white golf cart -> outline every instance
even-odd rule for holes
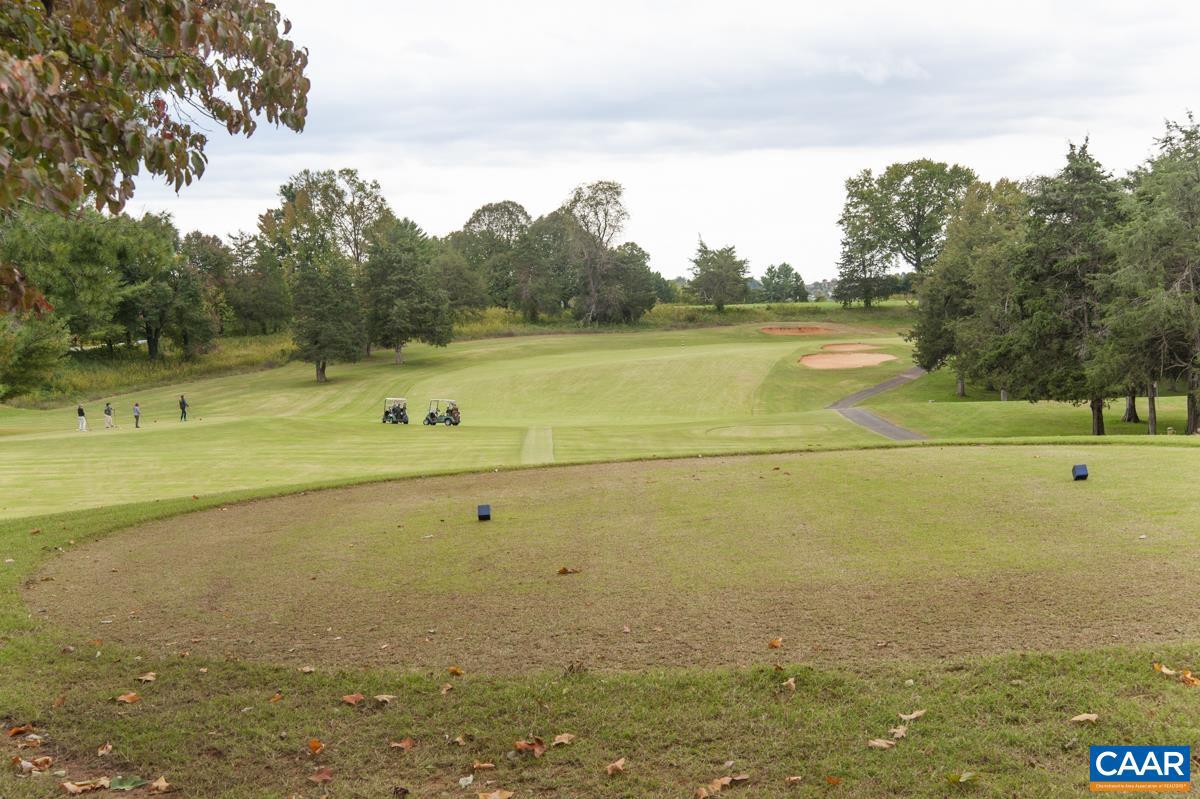
[[[382,422],[386,424],[409,424],[409,419],[407,412],[407,403],[406,398],[401,398],[390,397],[385,399],[385,404],[382,418]]]

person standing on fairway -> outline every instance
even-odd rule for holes
[[[110,402],[106,402],[103,412],[105,429],[112,429],[116,427],[113,420],[113,409]]]
[[[77,407],[78,425],[78,430],[82,432],[88,432],[85,411],[82,403],[78,403]]]
[[[181,393],[179,400],[179,406],[181,414],[180,421],[185,422],[187,421],[187,411],[189,404]]]
[[[140,428],[140,420],[141,412],[139,403],[135,402],[133,406],[133,415],[135,422],[135,429]]]

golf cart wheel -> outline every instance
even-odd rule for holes
[[[427,417],[423,420],[423,424],[427,426],[432,426],[434,423]]]
[[[444,420],[445,427],[446,426],[452,426],[454,423],[452,418],[448,417]]]

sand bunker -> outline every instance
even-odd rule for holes
[[[760,328],[760,332],[770,335],[788,336],[797,335],[816,335],[825,334],[833,332],[830,328],[815,326],[772,326]]]
[[[815,369],[847,369],[874,366],[888,361],[897,360],[896,356],[880,353],[828,352],[808,355],[801,358],[800,363],[807,367]]]
[[[830,343],[822,346],[822,349],[831,352],[854,352],[871,351],[880,349],[879,345],[875,345],[860,343]]]

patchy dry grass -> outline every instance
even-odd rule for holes
[[[592,669],[746,666],[783,660],[864,666],[886,659],[914,660],[1148,642],[1177,642],[1200,638],[1200,620],[1175,597],[1200,574],[1200,552],[1190,544],[1200,501],[1188,488],[1200,451],[1171,450],[1172,470],[1158,470],[1165,457],[1157,448],[1094,448],[1083,454],[1064,447],[963,448],[818,453],[587,466],[412,480],[257,501],[146,525],[58,558],[25,590],[28,603],[64,628],[165,654],[182,648],[207,655],[299,664],[436,668],[455,662],[475,672],[516,674],[583,663]],[[1087,459],[1094,477],[1084,485],[1070,480],[1070,465]],[[496,518],[485,525],[473,519],[476,502],[491,502]],[[768,653],[766,642],[780,635],[785,648]]]

